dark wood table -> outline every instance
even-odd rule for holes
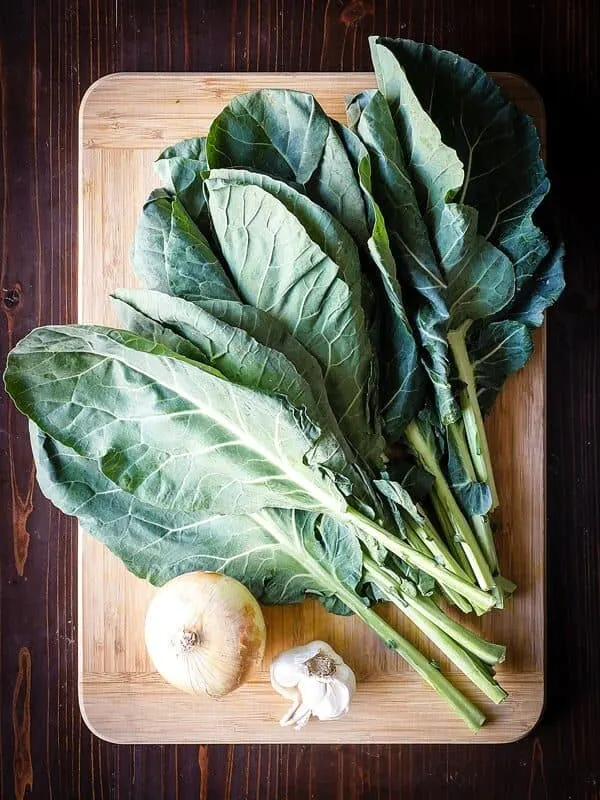
[[[93,737],[82,722],[77,701],[76,533],[74,524],[49,506],[36,489],[25,422],[1,395],[0,515],[1,796],[48,798],[252,798],[256,800],[414,798],[600,798],[600,477],[599,472],[600,362],[599,277],[600,240],[598,128],[593,118],[599,99],[600,4],[595,0],[403,0],[328,0],[232,0],[105,0],[2,0],[0,12],[0,156],[2,364],[9,347],[36,325],[72,321],[76,313],[77,153],[77,110],[84,91],[99,76],[116,71],[368,70],[367,36],[372,32],[407,36],[459,51],[490,70],[514,71],[528,78],[544,95],[548,116],[548,163],[568,249],[567,289],[548,323],[548,644],[546,709],[541,722],[526,739],[505,746],[113,746]]]

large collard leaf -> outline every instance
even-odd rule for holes
[[[476,380],[478,400],[483,414],[487,413],[491,407],[496,396],[507,377],[524,366],[532,355],[533,345],[528,327],[517,320],[504,320],[485,324],[474,324],[467,333],[467,345]]]
[[[431,245],[428,230],[421,212],[406,161],[388,104],[380,92],[364,92],[353,99],[349,107],[349,116],[354,119],[357,133],[368,148],[373,166],[374,194],[379,201],[387,224],[393,253],[397,262],[403,270],[403,280],[409,284],[419,282],[419,292],[431,307],[430,317],[437,322],[436,332],[440,332],[448,319],[451,327],[456,328],[466,319],[477,319],[490,316],[506,306],[514,293],[514,276],[509,259],[477,234],[477,212],[469,206],[436,200],[437,210],[435,214],[433,237],[436,243],[437,257]],[[426,156],[426,145],[421,143],[422,155]]]
[[[267,175],[243,169],[215,169],[210,172],[211,187],[220,187],[232,184],[257,185],[281,201],[285,206],[299,221],[310,237],[339,268],[344,280],[352,291],[360,291],[361,275],[361,267],[358,249],[352,237],[337,218],[300,191],[287,183]]]
[[[460,190],[464,177],[463,166],[455,151],[442,141],[440,132],[419,101],[401,65],[389,48],[373,37],[371,43],[379,89],[387,102],[397,132],[398,144],[393,151],[401,165],[396,171],[380,170],[381,181],[389,185],[386,195],[393,195],[400,189],[406,195],[406,177],[415,186],[415,195],[410,197],[414,211],[417,200],[429,233],[438,267],[436,272],[426,262],[412,260],[406,275],[424,303],[431,304],[433,295],[441,294],[444,302],[434,306],[434,321],[438,321],[445,305],[448,311],[447,328],[457,328],[465,319],[481,319],[497,313],[508,305],[513,296],[515,287],[514,271],[509,258],[478,234],[478,215],[475,209],[461,202],[449,202]],[[439,415],[444,424],[458,419],[458,410],[453,400],[448,370],[443,369],[446,358],[444,337],[437,345],[441,369],[432,375]],[[443,286],[432,283],[432,276],[443,279]],[[394,136],[388,123],[388,140]]]
[[[146,290],[122,289],[114,292],[121,320],[127,329],[146,338],[160,342],[178,352],[188,343],[201,355],[197,360],[214,367],[230,381],[272,395],[282,395],[293,407],[306,409],[312,421],[320,425],[321,434],[313,456],[316,462],[342,474],[353,460],[350,449],[345,443],[334,416],[329,406],[321,373],[313,359],[306,353],[302,354],[301,364],[314,364],[307,377],[314,381],[309,382],[282,350],[288,349],[287,344],[281,347],[282,333],[272,317],[251,307],[246,315],[245,326],[230,324],[223,318],[234,314],[215,315],[196,304],[158,292]],[[264,325],[259,341],[246,328],[255,330]],[[239,312],[236,321],[242,316],[241,304],[235,303]],[[272,338],[279,348],[265,344]],[[219,303],[221,309],[228,301]]]
[[[499,88],[481,68],[455,54],[405,40],[378,39],[402,66],[415,92],[440,130],[445,143],[454,148],[466,166],[466,174],[459,198],[460,202],[478,208],[478,232],[510,258],[515,271],[515,291],[511,303],[490,309],[496,320],[513,319],[532,327],[541,326],[545,310],[555,302],[564,288],[563,262],[564,250],[560,236],[551,244],[532,218],[550,188],[540,153],[540,142],[532,120],[504,97]],[[526,331],[519,334],[524,344],[518,347],[520,355],[516,359],[514,333],[503,360],[503,369],[478,387],[487,408],[498,389],[500,376],[512,365],[523,364],[522,355],[529,351]],[[494,362],[500,360],[494,336],[482,333],[482,339],[477,346],[480,358],[486,342],[491,342],[494,349],[490,357]],[[484,327],[474,325],[469,338],[472,343]]]
[[[371,182],[371,166],[368,152],[359,138],[345,126],[337,125],[336,129],[346,148],[360,184],[368,213],[369,237],[364,244],[375,269],[374,284],[378,286],[382,301],[380,311],[382,317],[379,344],[381,379],[381,413],[383,418],[386,437],[390,442],[398,441],[406,425],[416,414],[422,405],[424,389],[424,383],[418,349],[404,307],[401,288],[397,278],[395,262],[391,251],[385,222],[379,207],[373,198]]]
[[[154,191],[145,203],[138,224],[132,252],[132,267],[146,288],[153,289],[194,301],[207,297],[234,300],[238,299],[229,278],[206,238],[197,227],[180,201],[164,188]]]
[[[303,553],[308,550],[351,587],[355,586],[360,576],[362,564],[360,546],[349,530],[327,531],[327,537],[317,539],[316,533],[320,518],[315,514],[278,511],[277,516],[280,538],[276,539],[254,517],[217,515],[211,512],[186,512],[162,509],[140,501],[111,482],[102,472],[94,460],[81,456],[53,439],[30,423],[30,432],[38,482],[44,495],[64,513],[76,516],[83,528],[110,549],[133,574],[159,586],[181,574],[196,570],[220,572],[240,581],[264,604],[284,604],[301,602],[306,595],[318,596],[330,610],[346,612],[332,595],[332,588],[302,564]],[[280,539],[289,539],[288,549],[282,547]]]
[[[148,290],[119,290],[112,296],[121,320],[127,329],[185,356],[217,368],[227,379],[269,394],[280,394],[296,407],[306,409],[312,422],[318,425],[321,432],[310,459],[331,472],[338,488],[347,496],[352,496],[354,504],[370,517],[380,512],[377,498],[341,431],[329,404],[322,373],[316,361],[277,319],[259,309],[239,303],[220,301],[200,307],[184,300]],[[368,541],[375,558],[381,557],[380,548]],[[205,307],[211,306],[212,314]]]
[[[265,89],[235,96],[212,123],[206,141],[206,157],[210,169],[222,167],[246,167],[290,181],[296,181],[302,184],[307,183],[315,171],[321,158],[329,130],[328,119],[313,96],[308,93],[278,89]]]
[[[318,361],[322,369],[330,403],[346,437],[369,463],[378,464],[384,444],[369,422],[372,361],[373,357],[359,292],[352,292],[340,274],[340,269],[310,237],[299,221],[280,200],[256,185],[222,184],[208,179],[205,184],[209,197],[209,206],[216,237],[232,274],[238,292],[244,302],[267,311],[285,324],[290,332]]]
[[[444,145],[437,130],[416,98],[403,72],[392,55],[385,47],[378,45],[371,37],[371,52],[379,91],[387,103],[404,156],[403,161],[430,236],[434,238],[448,198],[452,197],[460,186],[463,178],[462,166],[455,153]],[[445,277],[438,267],[439,254],[432,250],[435,257],[420,258],[418,253],[403,266],[402,277],[420,298],[413,305],[415,309],[415,323],[423,346],[428,357],[424,362],[434,388],[438,412],[442,421],[448,423],[458,418],[458,410],[449,381],[449,362],[447,345],[444,333],[448,322],[448,316]],[[407,184],[401,180],[402,162],[398,162],[393,172],[378,170],[379,184],[395,180],[380,200],[398,191],[407,196]],[[389,139],[389,127],[376,100],[369,113],[378,114]],[[369,118],[363,127],[372,133],[373,123]],[[421,237],[415,237],[422,249],[426,245]],[[383,142],[378,137],[378,147]],[[395,152],[397,159],[399,155],[397,147]]]
[[[372,288],[361,266],[360,254],[355,241],[338,219],[296,188],[285,182],[260,173],[241,169],[215,169],[210,172],[210,179],[216,181],[215,185],[234,183],[259,186],[280,200],[299,221],[313,240],[339,268],[342,278],[348,285],[351,292],[360,292],[361,302],[367,320],[372,320],[374,316],[374,301]]]
[[[367,215],[360,187],[347,152],[335,126],[330,119],[330,126],[322,157],[317,169],[306,188],[307,192],[339,219],[359,242],[363,242],[369,238]]]
[[[250,169],[287,182],[293,181],[302,186],[313,199],[339,219],[342,224],[360,240],[367,234],[360,189],[345,150],[328,117],[312,95],[297,91],[278,89],[264,89],[235,97],[214,120],[208,134],[206,148],[209,169],[238,167]]]
[[[391,247],[397,266],[405,273],[406,284],[411,273],[418,274],[420,279],[429,283],[429,291],[423,287],[422,294],[426,295],[442,320],[447,317],[443,295],[445,288],[444,276],[440,273],[430,241],[428,230],[422,215],[388,103],[379,91],[369,90],[353,97],[347,107],[348,116],[352,127],[367,148],[372,166],[372,181],[373,191],[385,219]]]
[[[228,324],[244,330],[263,344],[281,351],[302,373],[312,387],[317,406],[328,407],[319,364],[294,337],[280,320],[259,308],[241,303],[225,270],[218,260],[206,254],[204,239],[177,198],[173,199],[167,191],[159,190],[147,203],[137,232],[134,265],[146,288],[158,290],[193,302]],[[277,196],[285,196],[290,207],[303,210],[302,217],[330,257],[335,253],[344,264],[344,276],[354,283],[358,280],[355,250],[347,233],[325,212],[319,214],[318,207],[280,182],[256,175],[256,180],[263,180]],[[168,346],[184,354],[179,341],[176,347]],[[234,171],[226,171],[217,175],[229,174]],[[324,226],[317,233],[318,223]],[[124,321],[126,328],[131,319]],[[131,313],[121,307],[123,313]]]
[[[377,37],[370,37],[371,53],[379,91],[386,100],[402,146],[410,176],[415,188],[423,215],[427,222],[438,220],[447,202],[455,197],[463,184],[464,168],[456,152],[443,141],[439,129],[427,113],[426,104],[420,100],[400,63],[388,45],[388,41]]]
[[[206,203],[202,187],[204,174],[209,170],[206,158],[206,137],[184,140],[164,150],[158,157],[154,165],[164,187],[176,195],[185,208],[190,217],[198,224],[204,234],[208,236],[208,218]]]
[[[549,250],[546,237],[533,221],[533,215],[548,191],[549,184],[540,154],[540,141],[531,118],[505,99],[500,89],[480,67],[453,53],[407,40],[381,38],[377,39],[400,63],[416,95],[441,133],[443,141],[457,152],[467,169],[459,200],[478,209],[479,215],[479,232],[511,258],[515,268],[518,290],[535,272]]]
[[[321,432],[301,409],[293,408],[287,401],[229,382],[214,368],[189,361],[160,345],[125,331],[89,326],[64,326],[36,329],[19,343],[10,354],[5,378],[7,390],[18,408],[44,431],[81,455],[95,459],[110,480],[142,501],[168,509],[195,511],[209,508],[215,513],[250,513],[270,505],[315,510],[345,510],[346,504],[329,472],[309,465]]]

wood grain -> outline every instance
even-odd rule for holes
[[[146,608],[154,589],[128,573],[122,564],[97,541],[83,534],[79,540],[79,701],[86,722],[96,734],[111,741],[130,743],[243,742],[473,742],[509,742],[526,734],[538,719],[543,704],[545,503],[545,339],[538,335],[535,357],[504,389],[488,425],[501,502],[498,543],[503,572],[517,583],[520,589],[504,611],[466,622],[489,639],[507,644],[508,656],[497,672],[510,697],[498,708],[479,695],[396,608],[382,612],[400,632],[428,653],[484,710],[490,721],[475,738],[446,705],[358,620],[331,616],[317,603],[265,609],[268,637],[264,662],[255,680],[218,704],[204,697],[192,700],[157,681],[144,646],[143,626]],[[127,258],[144,198],[158,184],[151,162],[163,148],[180,140],[206,134],[211,121],[234,95],[266,86],[310,89],[328,114],[345,121],[344,97],[375,85],[372,73],[248,73],[195,74],[111,75],[100,80],[87,91],[80,108],[79,243],[79,322],[118,325],[109,300],[112,290],[137,283]],[[268,667],[277,652],[316,639],[328,640],[355,670],[360,686],[349,714],[332,725],[311,724],[299,732],[277,725],[286,705],[270,686]],[[543,136],[545,124],[542,100],[529,84],[513,75],[495,75],[504,92],[533,117]]]
[[[595,0],[479,0],[377,0],[361,3],[332,0],[151,0],[49,0],[0,3],[0,304],[2,361],[9,346],[38,324],[74,321],[76,312],[77,109],[84,92],[99,76],[118,71],[349,71],[370,69],[366,36],[372,32],[408,36],[458,51],[490,70],[506,69],[525,76],[543,94],[548,120],[548,163],[558,212],[568,250],[566,293],[548,323],[548,560],[546,705],[542,721],[529,737],[509,745],[478,748],[461,745],[233,746],[114,746],[92,737],[77,710],[76,536],[72,522],[55,513],[35,488],[27,528],[31,538],[23,576],[18,575],[13,551],[11,474],[25,497],[32,463],[24,421],[11,411],[4,395],[0,400],[0,532],[0,797],[14,796],[12,704],[21,646],[31,650],[31,745],[34,785],[27,798],[197,798],[241,800],[329,800],[447,800],[489,797],[599,800],[600,764],[597,728],[600,712],[600,617],[596,611],[600,588],[600,418],[599,229],[596,198],[600,175],[594,119],[599,98],[600,6]],[[346,25],[347,11],[359,8],[354,25]]]

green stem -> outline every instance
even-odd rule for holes
[[[481,549],[487,561],[494,578],[499,572],[499,566],[497,554],[492,532],[488,517],[484,515],[475,515],[470,517],[473,528]]]
[[[470,518],[472,527],[482,552],[490,568],[492,575],[496,575],[499,571],[497,555],[490,524],[486,516],[473,514]],[[471,454],[465,436],[465,430],[462,420],[449,425],[447,430],[469,481],[474,482],[479,479],[476,473]]]
[[[472,609],[469,603],[461,596],[453,590],[440,584],[440,590],[450,604],[456,605],[464,613],[469,613]],[[426,545],[411,526],[408,518],[406,521],[406,537],[409,543],[418,551],[425,555],[429,555],[431,552]]]
[[[415,605],[410,604],[407,597],[397,590],[396,582],[371,560],[367,557],[365,564],[367,575],[372,582],[378,587],[385,597],[395,605],[424,632],[432,642],[479,688],[495,703],[501,703],[508,695],[491,675],[488,669],[479,662],[453,639],[445,630],[439,627]]]
[[[447,546],[435,529],[428,518],[423,509],[419,507],[418,510],[424,521],[420,525],[407,514],[403,515],[407,529],[410,528],[435,559],[439,563],[447,569],[463,578],[463,580],[470,581],[470,577],[450,552]]]
[[[471,582],[475,583],[475,576],[466,555],[464,550],[460,545],[456,538],[456,531],[437,493],[431,492],[430,499],[437,518],[445,535],[447,544],[450,549]]]
[[[494,582],[490,569],[467,520],[463,514],[454,497],[439,465],[436,456],[423,436],[417,423],[413,421],[405,428],[405,435],[412,449],[424,468],[433,476],[434,482],[433,490],[437,495],[453,527],[460,544],[463,549],[476,578],[477,582],[482,589],[489,591],[494,588]]]
[[[363,559],[366,567],[371,570],[384,572],[390,581],[394,582],[395,588],[402,596],[406,603],[414,607],[440,628],[444,630],[463,647],[486,663],[492,666],[505,661],[506,647],[486,640],[471,631],[445,614],[432,599],[408,591],[404,586],[409,582],[404,579],[398,580],[389,570],[376,564],[370,556],[365,555]]]
[[[453,589],[475,606],[484,608],[488,611],[494,604],[494,599],[491,595],[468,582],[438,564],[432,559],[422,554],[392,535],[376,523],[366,518],[359,512],[349,507],[346,513],[342,517],[343,521],[352,524],[370,536],[412,566],[422,570],[440,583]]]
[[[446,632],[463,647],[485,663],[493,666],[504,661],[506,654],[506,647],[486,640],[471,631],[445,614],[431,598],[418,596],[414,597],[408,596],[406,600],[408,604],[416,606],[421,613]]]
[[[283,549],[306,566],[319,583],[325,587],[331,587],[338,598],[379,636],[387,647],[402,657],[453,709],[464,721],[472,732],[477,732],[486,720],[484,714],[441,674],[420,651],[404,638],[375,612],[364,604],[363,600],[351,589],[342,583],[304,550],[299,554],[286,537],[267,515],[261,512],[250,515],[281,544]]]
[[[492,510],[498,506],[498,497],[490,454],[481,411],[478,400],[475,375],[469,357],[466,345],[466,334],[472,322],[468,320],[455,330],[448,333],[448,341],[455,363],[459,378],[465,385],[460,394],[460,404],[470,451],[477,476],[480,481],[488,483],[492,496]]]

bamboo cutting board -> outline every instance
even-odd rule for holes
[[[155,589],[131,575],[103,546],[82,531],[79,538],[79,693],[81,712],[90,729],[105,740],[127,743],[294,742],[392,742],[508,742],[528,733],[541,713],[544,695],[545,491],[545,336],[537,333],[535,355],[524,371],[509,380],[487,424],[501,501],[497,542],[503,573],[518,583],[518,592],[505,611],[488,613],[482,620],[469,615],[467,623],[487,638],[508,644],[507,662],[498,668],[498,678],[511,695],[500,707],[488,702],[393,608],[381,607],[381,613],[420,648],[440,661],[443,670],[488,716],[488,724],[474,737],[439,697],[394,654],[388,651],[365,625],[353,619],[330,616],[315,603],[264,609],[269,640],[263,666],[251,682],[220,702],[186,696],[169,687],[154,671],[145,651],[143,632],[145,610]],[[312,91],[330,115],[344,120],[344,96],[374,85],[373,74],[118,74],[105,77],[89,88],[80,108],[79,217],[79,322],[116,324],[107,297],[117,287],[135,285],[127,255],[143,200],[158,183],[151,162],[165,146],[206,132],[209,123],[234,94],[264,87],[284,87]],[[332,723],[312,722],[300,732],[279,727],[278,721],[288,704],[271,689],[267,671],[273,656],[282,650],[317,638],[329,641],[355,670],[359,688],[348,715]],[[494,76],[508,95],[533,117],[543,138],[545,112],[540,98],[528,83],[508,73]]]

